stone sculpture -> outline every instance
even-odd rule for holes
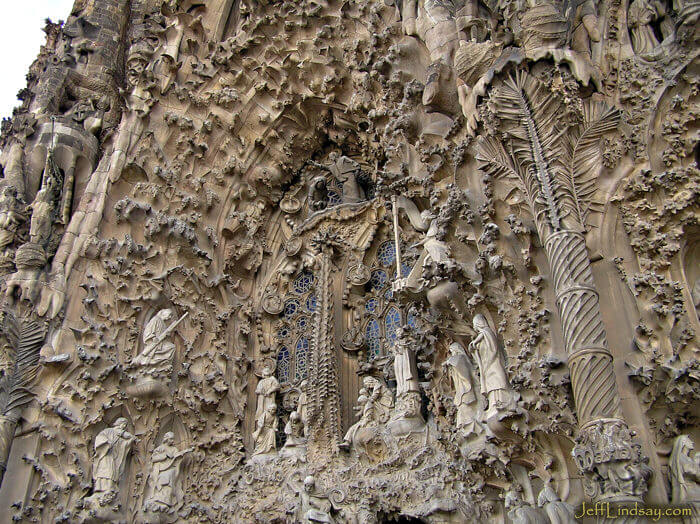
[[[78,0],[61,24],[46,22],[46,40],[0,133],[0,385],[0,507],[9,522],[297,522],[466,521],[571,522],[571,504],[697,505],[697,459],[689,441],[697,436],[698,372],[698,114],[698,0],[655,1],[454,0],[260,1],[240,0]],[[181,452],[169,430],[198,451]]]
[[[455,342],[449,346],[450,357],[442,364],[449,367],[449,371],[450,377],[453,383],[455,392],[453,400],[454,404],[457,409],[456,423],[458,428],[463,428],[473,423],[478,405],[474,386],[472,368],[464,349],[459,343]]]
[[[115,497],[119,492],[119,483],[124,471],[129,453],[136,438],[127,430],[128,421],[124,418],[119,418],[115,422],[113,427],[109,427],[101,431],[97,436],[94,444],[95,454],[93,464],[93,493],[92,498],[96,499],[100,505],[108,504],[113,501]]]
[[[488,400],[487,418],[496,414],[500,415],[515,412],[516,395],[510,386],[506,373],[502,356],[495,333],[490,327],[484,315],[477,314],[473,320],[473,326],[478,335],[470,342],[469,347],[478,365],[480,373],[480,392]]]
[[[151,468],[148,480],[148,486],[150,494],[144,503],[143,510],[146,515],[151,514],[172,516],[181,502],[181,485],[182,469],[187,455],[193,451],[192,447],[182,450],[175,446],[174,434],[168,431],[163,437],[162,444],[155,448],[152,453],[150,462]]]
[[[688,435],[681,435],[675,439],[669,462],[669,475],[671,487],[670,501],[673,505],[690,505],[695,512],[700,506],[700,453],[694,452],[694,444]],[[687,522],[694,522],[698,515],[689,518]]]

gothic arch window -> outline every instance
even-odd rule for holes
[[[396,258],[395,245],[393,241],[384,241],[378,248],[371,265],[370,280],[368,284],[364,304],[366,319],[364,327],[364,333],[367,345],[367,357],[370,361],[380,356],[389,354],[396,341],[398,328],[404,324],[412,326],[416,323],[410,314],[407,319],[399,304],[395,299],[391,287],[392,282],[396,279]],[[411,266],[405,263],[401,266],[401,276],[405,277],[411,272]]]
[[[277,355],[277,378],[281,384],[297,384],[306,378],[308,374],[307,364],[313,325],[313,316],[317,306],[317,299],[314,292],[314,275],[307,270],[298,274],[290,284],[290,288],[284,299],[284,305],[276,336],[279,347]]]

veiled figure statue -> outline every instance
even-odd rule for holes
[[[172,370],[173,360],[176,348],[174,343],[167,337],[173,329],[169,324],[174,315],[172,309],[163,309],[156,314],[146,325],[143,335],[143,339],[144,347],[143,351],[132,360],[132,366],[137,368],[142,374],[146,374],[156,378],[167,377]]]
[[[419,391],[418,375],[414,352],[409,345],[404,328],[400,327],[397,330],[397,337],[394,349],[394,369],[397,386],[397,397],[408,392]]]
[[[516,407],[516,394],[511,388],[506,374],[503,360],[495,333],[483,315],[477,313],[473,320],[473,327],[477,334],[476,338],[468,345],[478,364],[480,372],[480,382],[481,394],[487,398],[488,404],[487,419],[497,413],[504,414],[514,411]]]
[[[154,449],[151,459],[151,470],[148,483],[150,494],[144,504],[144,511],[148,513],[156,513],[173,514],[177,508],[181,493],[180,482],[184,457],[191,452],[193,448],[188,448],[181,451],[174,445],[174,435],[171,431],[164,435],[162,444]]]
[[[112,501],[119,490],[119,482],[124,471],[128,455],[135,438],[127,429],[128,421],[124,418],[119,418],[115,422],[113,427],[106,428],[97,435],[94,446],[95,452],[93,463],[93,496],[103,503]]]
[[[689,517],[684,517],[683,522],[696,524],[700,522],[700,453],[694,452],[694,444],[688,435],[681,435],[676,438],[673,446],[669,462],[669,475],[671,486],[671,504],[676,505],[691,505],[694,513]]]
[[[450,356],[443,364],[449,368],[449,374],[455,387],[455,393],[453,401],[457,411],[456,422],[457,428],[464,428],[473,424],[478,410],[478,404],[473,384],[472,366],[468,359],[465,351],[461,344],[454,342],[449,347]]]

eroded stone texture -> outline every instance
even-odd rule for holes
[[[46,40],[12,118],[3,122],[0,191],[0,275],[3,301],[0,370],[0,504],[6,516],[20,522],[395,522],[570,522],[583,501],[700,506],[698,443],[700,301],[698,3],[605,0],[580,2],[444,0],[77,0],[65,23],[46,23]]]

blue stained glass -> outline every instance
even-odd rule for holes
[[[378,250],[377,254],[377,258],[380,264],[385,267],[389,267],[395,262],[396,258],[395,245],[393,241],[388,241],[381,244]]]
[[[381,343],[380,340],[380,326],[376,319],[371,319],[367,324],[365,330],[365,334],[368,350],[368,360],[372,360],[380,354]]]
[[[297,328],[300,330],[304,330],[308,324],[308,318],[306,317],[300,317],[297,321]]]
[[[401,276],[403,277],[407,277],[410,273],[412,269],[411,266],[405,263],[402,263],[401,266]]]
[[[395,344],[397,337],[397,331],[401,324],[401,316],[399,310],[392,306],[387,313],[385,319],[385,329],[386,339],[389,345],[392,346]]]
[[[366,311],[370,313],[374,313],[377,309],[378,305],[378,300],[375,298],[371,298],[366,302],[365,307]]]
[[[311,312],[315,312],[317,305],[317,299],[315,295],[311,294],[307,299],[306,304],[307,310]]]
[[[386,272],[382,270],[376,270],[372,272],[370,280],[371,290],[381,290],[386,284],[388,277]]]
[[[278,351],[277,362],[277,366],[276,370],[277,378],[280,383],[285,383],[289,381],[290,357],[288,348],[284,346]]]
[[[387,300],[389,300],[393,299],[393,292],[389,287],[385,293],[384,295]]]
[[[337,205],[341,203],[342,199],[339,193],[333,190],[329,190],[331,191],[328,191],[328,206],[332,206]]]
[[[287,319],[293,318],[296,314],[299,308],[299,302],[296,300],[290,300],[285,303],[283,315]]]
[[[309,346],[309,341],[305,337],[298,340],[295,351],[295,381],[302,380],[307,377],[307,357]]]
[[[308,292],[311,288],[314,280],[314,276],[310,273],[303,273],[297,276],[293,284],[294,291],[299,294],[304,294]]]
[[[289,335],[289,331],[288,327],[284,326],[285,327],[280,328],[277,334],[277,335],[279,339],[283,339],[287,337]]]
[[[414,314],[408,312],[407,317],[407,324],[410,328],[414,328],[417,326],[417,322]]]

